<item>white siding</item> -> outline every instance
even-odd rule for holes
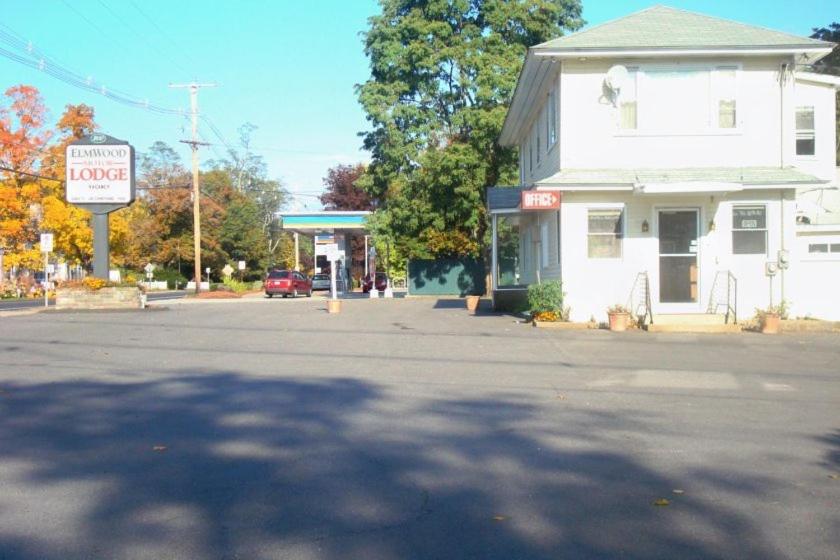
[[[792,164],[796,167],[823,179],[833,181],[836,177],[836,127],[835,123],[836,99],[834,89],[830,86],[798,82],[795,86],[794,104],[793,111],[799,106],[813,106],[815,123],[815,146],[816,152],[814,156],[796,156],[794,147]]]
[[[793,260],[790,271],[791,280],[790,301],[790,312],[793,317],[809,317],[828,320],[840,321],[840,254],[809,254],[808,245],[812,243],[840,244],[840,225],[833,231],[821,231],[817,228],[810,232],[807,226],[799,228],[792,256]]]
[[[795,206],[790,194],[783,204],[779,199],[778,191],[755,191],[724,197],[650,196],[610,193],[565,193],[562,210],[562,278],[573,320],[605,320],[607,307],[617,304],[627,305],[638,272],[649,272],[653,314],[680,312],[706,312],[717,272],[731,270],[738,280],[738,315],[742,318],[751,316],[757,308],[767,307],[770,302],[770,281],[764,274],[766,260],[775,260],[784,235],[786,248],[791,249],[795,240],[795,233],[790,226],[782,233],[782,204],[784,209],[786,224],[793,224]],[[659,247],[657,233],[658,210],[670,208],[700,209],[698,253],[698,302],[694,304],[659,304]],[[625,210],[625,234],[621,259],[589,259],[587,252],[588,209],[605,205],[622,204]],[[761,204],[767,206],[768,255],[732,255],[732,206],[741,203]],[[778,303],[781,296],[781,275],[774,279],[774,303]],[[648,232],[642,232],[645,220],[648,224]]]
[[[628,61],[604,60],[563,62],[561,112],[563,116],[561,134],[563,168],[639,168],[729,166],[778,166],[781,162],[781,98],[779,82],[779,67],[782,57],[738,60],[726,59],[677,61]],[[735,64],[739,66],[738,79],[737,130],[709,130],[702,133],[664,133],[619,130],[619,111],[604,96],[604,77],[610,66],[619,63],[643,69],[652,65],[659,67],[701,66],[710,68]],[[793,79],[786,82],[786,127],[793,126]],[[651,109],[645,105],[644,90],[639,92],[639,112]],[[793,154],[792,135],[789,130],[786,140],[787,153]],[[673,103],[679,104],[681,99],[674,99]]]

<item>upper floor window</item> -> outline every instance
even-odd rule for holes
[[[528,170],[530,174],[533,170],[533,145],[531,141],[529,139],[528,144]]]
[[[557,117],[556,96],[553,90],[549,93],[547,104],[548,104],[547,119],[547,148],[550,149],[557,142]]]
[[[717,127],[723,129],[729,129],[736,128],[736,86],[737,68],[733,67],[718,67],[714,74],[714,85],[715,99],[717,111]]]
[[[686,134],[738,128],[737,112],[738,66],[704,67],[679,67],[651,66],[640,68],[628,68],[628,80],[623,84],[619,97],[619,129],[658,134]]]
[[[628,77],[627,82],[623,86],[620,93],[619,107],[620,115],[620,129],[633,130],[637,128],[637,122],[638,68],[628,68]]]
[[[800,155],[811,156],[815,155],[815,127],[814,106],[801,106],[796,108],[796,155]]]

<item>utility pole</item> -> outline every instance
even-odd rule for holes
[[[194,226],[194,265],[195,293],[199,294],[202,275],[201,260],[201,239],[200,206],[199,172],[198,147],[207,143],[198,141],[198,90],[203,87],[215,87],[217,84],[210,83],[202,84],[194,82],[187,84],[170,84],[170,88],[180,89],[188,87],[190,94],[192,133],[192,139],[179,141],[190,145],[192,150],[192,183]]]

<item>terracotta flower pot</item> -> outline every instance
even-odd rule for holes
[[[609,327],[611,331],[625,331],[628,325],[630,317],[629,313],[609,313]]]
[[[329,299],[327,303],[327,307],[328,313],[333,314],[340,313],[341,309],[341,300],[337,299]]]
[[[480,296],[474,295],[467,295],[466,298],[466,308],[470,314],[475,314],[477,310],[480,300]]]
[[[780,315],[777,314],[765,313],[761,321],[761,332],[764,334],[778,334],[780,331],[780,322],[781,320]]]

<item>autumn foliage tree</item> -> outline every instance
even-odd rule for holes
[[[366,167],[362,164],[354,165],[339,165],[329,169],[323,183],[326,188],[324,194],[320,196],[320,200],[326,210],[365,211],[374,209],[374,199],[363,189],[355,184],[364,175]]]

